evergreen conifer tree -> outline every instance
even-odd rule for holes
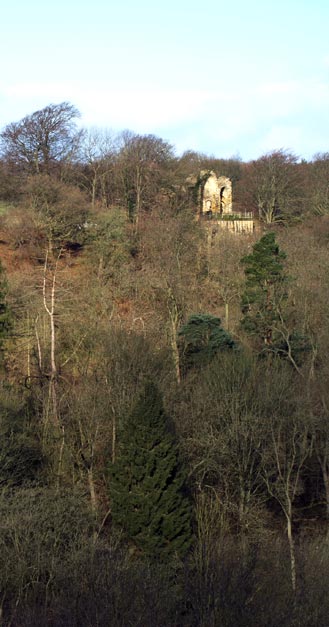
[[[245,267],[246,285],[241,304],[242,311],[244,316],[241,322],[243,327],[248,334],[255,338],[256,344],[261,352],[275,354],[289,360],[298,372],[304,357],[311,347],[308,337],[299,331],[295,326],[295,318],[293,309],[289,307],[287,287],[291,279],[287,274],[284,267],[286,255],[279,247],[275,240],[275,233],[269,232],[262,237],[253,247],[253,253],[241,259]]]
[[[237,345],[228,332],[222,327],[220,318],[214,316],[210,314],[200,314],[194,314],[190,316],[186,324],[181,327],[178,333],[181,358],[182,371],[186,371],[194,367],[203,366],[210,362],[215,355],[220,351],[225,350],[236,349]]]
[[[110,493],[113,523],[123,528],[127,537],[146,555],[160,559],[165,559],[175,555],[183,557],[191,544],[191,504],[185,487],[186,473],[180,460],[178,448],[168,419],[164,411],[161,394],[155,385],[150,382],[146,385],[143,393],[121,429],[119,451],[116,461],[110,465]]]
[[[242,320],[242,327],[251,335],[259,339],[262,347],[266,346],[270,347],[274,345],[277,340],[275,330],[276,323],[282,319],[283,304],[286,299],[286,286],[288,278],[285,272],[283,263],[286,257],[285,253],[281,251],[275,240],[275,233],[269,232],[262,237],[253,247],[253,253],[242,258],[241,262],[245,267],[246,284],[241,304],[242,312],[244,316]]]

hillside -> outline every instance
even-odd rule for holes
[[[88,137],[76,157],[59,159],[43,149],[24,158],[3,150],[0,171],[0,371],[0,477],[1,615],[4,625],[180,626],[245,625],[325,627],[329,609],[326,583],[329,569],[328,536],[329,497],[328,348],[329,213],[326,194],[328,154],[305,164],[282,150],[248,163],[189,153],[178,158],[164,141],[153,136],[126,135],[115,151],[87,153]],[[221,215],[210,215],[210,195],[200,203],[200,172],[215,172],[220,181],[233,182],[232,216],[249,211],[257,227],[253,232],[237,233],[215,227]]]

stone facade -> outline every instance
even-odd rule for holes
[[[218,230],[230,232],[236,234],[249,234],[254,232],[255,228],[254,222],[252,218],[248,218],[243,219],[219,220],[216,221],[216,227]]]
[[[254,230],[254,222],[252,213],[247,213],[233,212],[232,205],[232,183],[229,178],[222,176],[217,176],[215,172],[211,171],[201,171],[198,181],[199,217],[204,220],[207,225],[214,233],[223,230],[236,234],[240,233],[243,234],[252,233]]]
[[[200,184],[201,204],[201,215],[219,214],[220,215],[232,213],[232,184],[230,179],[226,177],[217,177],[214,171],[207,172],[203,171],[200,175],[201,185]]]

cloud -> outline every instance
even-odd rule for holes
[[[36,82],[22,82],[12,84],[2,92],[8,103],[19,100],[24,101],[24,106],[28,108],[30,106],[39,108],[50,102],[58,102],[62,100],[69,100],[81,110],[83,116],[83,120],[86,125],[109,125],[121,128],[132,126],[136,128],[147,127],[148,129],[199,117],[209,97],[208,93],[203,90],[157,89],[120,88],[110,85],[85,85],[80,83]]]
[[[10,111],[12,116],[6,123],[21,117],[52,102],[70,101],[81,110],[83,126],[98,126],[121,130],[128,128],[139,133],[154,133],[173,143],[180,151],[192,149],[224,156],[240,152],[243,158],[256,158],[259,153],[286,146],[299,154],[311,155],[319,150],[325,150],[329,139],[325,134],[327,114],[329,103],[329,85],[324,81],[312,79],[275,82],[266,81],[254,83],[235,84],[232,76],[227,83],[220,81],[217,87],[211,89],[153,88],[149,86],[145,89],[134,85],[122,87],[107,83],[57,82],[21,82],[13,83],[0,93],[0,111]]]
[[[170,89],[156,90],[123,89],[113,90],[104,90],[98,89],[96,102],[94,98],[94,92],[89,98],[84,98],[83,111],[83,118],[86,124],[94,124],[98,122],[121,128],[130,127],[134,130],[152,132],[152,129],[171,126],[200,118],[208,97],[207,93],[196,90],[174,90]]]
[[[265,83],[256,88],[255,93],[268,108],[267,111],[269,115],[285,116],[311,108],[314,109],[321,109],[329,104],[329,84],[323,81],[309,80],[303,81],[289,81],[283,82]]]
[[[224,98],[220,93],[214,93],[204,104],[201,118],[197,121],[194,131],[194,149],[199,150],[201,146],[206,144],[211,152],[225,156],[240,152],[244,159],[255,158],[265,152],[284,147],[306,157],[313,155],[318,150],[324,151],[328,145],[329,137],[326,133],[329,101],[329,85],[321,81],[311,80],[307,81],[265,82],[245,87],[242,92],[238,86],[231,88]],[[184,137],[180,134],[179,145],[184,146]],[[186,128],[186,139],[191,133],[191,128]]]

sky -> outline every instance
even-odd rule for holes
[[[84,127],[98,127],[118,132],[127,129],[142,134],[154,134],[173,145],[177,155],[193,150],[220,158],[239,157],[245,162],[277,149],[283,149],[309,161],[316,153],[329,152],[329,0],[199,0],[80,0],[10,0],[1,6],[0,69],[0,128],[48,105],[68,101],[77,107],[81,114],[80,124]]]

